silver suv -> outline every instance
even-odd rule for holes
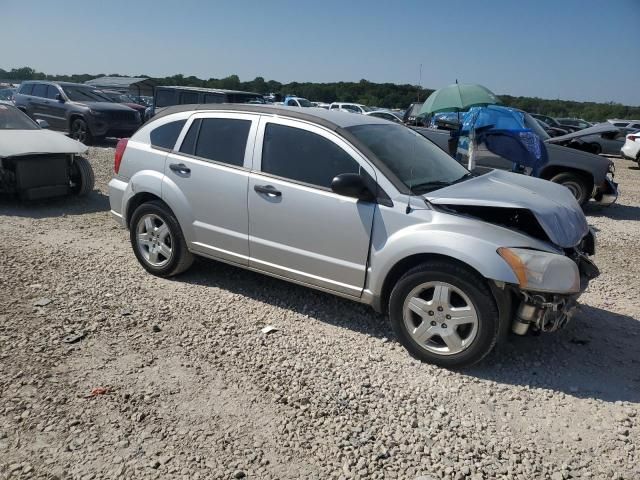
[[[133,251],[144,268],[154,275],[171,276],[187,270],[196,254],[219,260],[369,304],[377,311],[388,312],[396,336],[412,355],[422,360],[449,367],[469,365],[482,359],[510,329],[519,334],[555,330],[566,324],[581,292],[599,271],[587,257],[594,253],[594,237],[579,206],[567,188],[546,181],[496,170],[476,178],[437,146],[409,128],[370,116],[333,112],[322,109],[239,105],[174,106],[144,126],[131,138],[117,144],[114,176],[109,185],[112,214],[129,230]]]

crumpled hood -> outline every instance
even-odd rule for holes
[[[9,157],[22,155],[50,153],[55,154],[65,153],[72,154],[83,154],[88,150],[87,146],[60,133],[44,129],[36,129],[32,130],[0,130],[0,157]]]
[[[424,198],[435,205],[459,205],[527,209],[533,214],[548,237],[554,244],[562,248],[576,247],[588,232],[588,226],[584,213],[571,193],[568,189],[552,182],[518,174],[497,170],[493,170],[487,174],[425,194]]]

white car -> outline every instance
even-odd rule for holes
[[[377,111],[365,112],[365,115],[371,116],[384,119],[396,123],[403,123],[403,120],[401,116],[393,112],[384,110],[375,110]]]
[[[640,120],[635,120],[613,119],[608,119],[607,122],[617,127],[622,129],[626,133],[631,133],[635,132],[640,129]]]
[[[640,131],[626,135],[626,140],[624,144],[621,149],[621,157],[637,161],[640,167]]]
[[[352,113],[357,113],[362,114],[373,111],[375,110],[365,105],[353,103],[343,102],[332,102],[329,107],[330,110],[344,111]]]
[[[84,156],[88,150],[87,146],[60,133],[47,130],[48,123],[41,119],[34,121],[23,112],[11,105],[0,104],[0,194],[16,196],[23,200],[39,200],[71,194],[81,196],[89,194],[94,189],[94,173],[90,164]]]

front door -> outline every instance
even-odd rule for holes
[[[178,193],[184,198],[172,200],[173,205],[188,204],[182,211],[176,213],[181,224],[190,224],[193,238],[188,238],[190,248],[198,253],[244,265],[248,265],[248,228],[247,189],[255,136],[259,117],[255,115],[215,113],[194,115],[190,118],[182,135],[178,140],[177,150],[168,154],[165,164],[165,174],[169,184],[175,184],[175,189],[163,187],[163,196]]]
[[[250,176],[248,189],[250,266],[301,282],[355,297],[360,297],[364,284],[375,204],[335,194],[330,189],[331,180],[340,173],[365,173],[375,178],[375,171],[354,148],[332,132],[316,126],[293,120],[263,117],[257,136],[254,169]]]

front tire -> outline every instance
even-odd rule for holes
[[[581,206],[588,202],[590,198],[590,194],[587,181],[581,176],[577,174],[569,172],[563,172],[552,177],[550,181],[563,185],[570,190],[576,200]]]
[[[79,118],[75,118],[71,123],[70,131],[70,135],[73,139],[78,141],[86,145],[92,145],[93,138],[87,124],[84,119]]]
[[[133,213],[130,223],[130,240],[137,259],[148,272],[161,277],[169,277],[186,271],[193,264],[194,257],[188,249],[180,225],[171,211],[162,201],[152,201],[141,205]]]
[[[95,184],[95,177],[94,172],[88,160],[83,157],[75,157],[72,167],[72,175],[71,177],[74,184],[72,188],[72,193],[79,196],[84,196],[93,191]]]
[[[498,337],[499,315],[493,296],[484,278],[464,267],[448,261],[432,261],[421,264],[404,274],[394,287],[389,300],[389,316],[392,327],[398,339],[411,355],[422,361],[450,368],[470,366],[482,360],[494,347]]]

